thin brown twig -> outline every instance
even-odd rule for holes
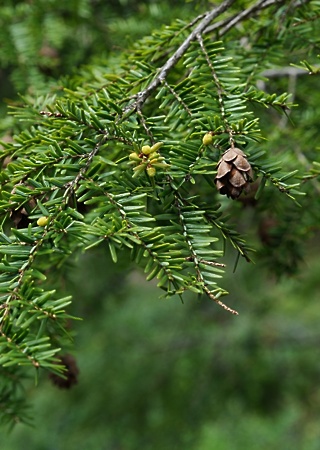
[[[199,23],[173,54],[159,70],[157,74],[147,87],[134,96],[135,101],[123,109],[123,115],[130,111],[135,111],[142,108],[142,106],[147,99],[158,86],[164,83],[169,72],[177,63],[187,50],[192,42],[197,39],[199,35],[207,34],[216,30],[218,37],[221,37],[240,22],[253,16],[263,10],[274,5],[281,5],[285,4],[287,0],[260,0],[256,3],[238,14],[235,14],[210,26],[209,24],[229,8],[236,0],[225,0],[222,4],[203,15],[203,19]],[[310,2],[312,0],[298,0],[294,3],[294,7],[298,7]],[[202,17],[198,16],[192,23],[196,23]]]
[[[127,107],[124,112],[132,109],[135,110],[142,107],[141,106],[151,94],[166,78],[169,72],[177,63],[189,47],[192,41],[196,40],[198,34],[201,34],[213,20],[229,8],[236,0],[225,0],[223,3],[206,14],[204,17],[174,53],[160,69],[157,75],[151,83],[143,90],[136,95],[136,101]]]

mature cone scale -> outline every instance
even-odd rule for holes
[[[253,172],[250,164],[247,160],[246,156],[243,151],[234,147],[232,147],[225,151],[217,165],[217,174],[215,178],[215,182],[218,189],[222,195],[226,195],[233,199],[238,198],[242,191],[248,191],[249,185],[253,178]]]

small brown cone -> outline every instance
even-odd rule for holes
[[[222,195],[226,195],[233,199],[238,198],[242,191],[248,191],[249,185],[253,178],[253,172],[250,164],[247,160],[245,153],[241,150],[232,146],[223,154],[217,165],[217,174],[215,180],[217,188]]]
[[[64,389],[68,389],[74,385],[77,384],[78,380],[79,370],[75,359],[72,355],[66,354],[59,357],[61,364],[65,366],[64,377],[62,377],[54,373],[49,373],[49,377],[53,383],[55,385],[60,388]]]

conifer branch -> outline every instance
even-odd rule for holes
[[[128,110],[139,108],[141,108],[142,105],[155,89],[165,80],[167,76],[169,71],[174,67],[184,54],[187,50],[192,42],[197,39],[198,35],[203,33],[203,32],[207,27],[209,23],[229,8],[233,4],[235,0],[225,0],[222,4],[215,8],[211,11],[207,13],[201,21],[174,53],[162,67],[159,71],[157,75],[147,88],[140,92],[136,96],[136,100],[134,104],[127,107]]]
[[[108,133],[105,133],[103,137],[100,141],[101,142],[97,143],[93,150],[87,155],[87,159],[85,164],[80,170],[76,176],[67,186],[63,196],[64,197],[65,205],[67,205],[71,197],[74,193],[80,181],[84,176],[86,172],[89,168],[95,156],[99,151],[101,146],[105,144],[105,143],[108,139]]]
[[[222,86],[217,75],[204,44],[202,37],[199,33],[197,37],[200,47],[205,56],[208,66],[210,67],[214,83],[216,87],[219,105],[221,113],[221,119],[224,124],[225,131],[229,136],[229,142],[230,146],[234,146],[233,132],[229,124],[226,116],[226,112],[224,104],[224,98],[223,98],[225,94]]]
[[[199,38],[202,34],[206,34],[213,31],[218,30],[218,36],[221,37],[240,22],[253,16],[265,9],[272,6],[285,4],[287,0],[260,0],[255,4],[249,7],[245,10],[231,17],[210,26],[208,24],[228,9],[234,2],[234,0],[225,0],[222,4],[205,14],[204,17],[196,27],[174,53],[159,70],[157,75],[148,86],[133,97],[135,101],[124,108],[124,114],[130,111],[139,110],[147,99],[158,86],[164,82],[169,72],[177,63],[185,53],[193,41]],[[295,9],[310,2],[312,0],[300,0],[295,3]],[[192,21],[190,25],[195,23],[203,16],[199,16]]]
[[[287,3],[287,0],[259,0],[257,3],[249,7],[240,13],[234,15],[214,24],[209,26],[204,30],[204,34],[207,34],[217,30],[218,37],[222,37],[224,35],[232,28],[242,21],[250,18],[254,16],[261,11],[269,7],[276,5],[280,6],[281,5]],[[292,7],[297,8],[306,4],[312,0],[297,0]]]
[[[158,279],[157,286],[165,291],[165,296],[180,295],[187,291],[207,297],[232,314],[238,314],[219,299],[227,292],[218,285],[226,265],[215,261],[223,256],[223,242],[229,242],[249,263],[251,250],[242,232],[236,231],[236,219],[228,226],[228,215],[238,218],[240,208],[246,204],[254,207],[268,179],[267,190],[275,187],[291,196],[301,194],[298,183],[286,183],[297,171],[297,155],[290,149],[293,162],[281,158],[274,162],[261,142],[267,134],[260,130],[258,108],[250,108],[253,103],[266,109],[270,106],[283,113],[288,107],[288,94],[267,94],[256,88],[259,74],[270,77],[300,75],[300,69],[276,69],[263,72],[261,60],[274,64],[281,36],[276,33],[272,16],[277,7],[281,7],[277,15],[285,39],[292,38],[291,23],[316,18],[315,7],[298,9],[310,1],[260,0],[237,14],[235,0],[224,0],[220,5],[190,21],[176,22],[144,39],[123,59],[121,75],[118,63],[107,72],[105,67],[92,67],[78,76],[76,91],[71,81],[57,101],[49,98],[19,109],[16,115],[23,130],[13,143],[7,145],[2,155],[12,157],[0,174],[0,212],[2,219],[0,238],[1,270],[0,343],[2,364],[24,364],[57,371],[56,347],[64,344],[60,327],[68,317],[63,309],[70,304],[69,297],[55,299],[55,292],[47,289],[51,282],[45,280],[52,267],[63,264],[77,249],[85,251],[101,244],[109,246],[111,258],[117,263],[117,252],[127,249],[132,260],[144,270],[147,280]],[[235,205],[228,199],[222,202],[214,180],[217,174],[217,162],[219,171],[224,166],[228,180],[232,176],[242,196],[242,175],[252,167],[255,176],[245,179],[245,184],[263,175],[255,197],[248,195]],[[218,155],[234,144],[234,138],[249,160],[230,153],[222,166]],[[250,45],[241,47],[231,30],[239,31],[239,40],[248,33]],[[267,9],[269,13],[261,14],[258,20],[237,29],[239,24]],[[303,180],[319,177],[320,170],[316,163]],[[287,240],[288,253],[296,245],[290,230]],[[284,49],[280,49],[278,63],[288,66],[291,59],[283,60]],[[17,223],[14,216],[24,208],[24,222]],[[295,256],[282,264],[286,268],[297,261]],[[280,228],[278,244],[282,246],[285,233]],[[254,219],[263,211],[264,203],[259,203]],[[298,26],[293,30],[308,33],[308,22],[300,30]],[[316,70],[306,62],[306,70],[317,74]],[[24,121],[34,125],[24,129]]]

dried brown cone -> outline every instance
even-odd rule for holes
[[[217,165],[217,174],[215,178],[215,183],[220,193],[234,199],[238,198],[242,191],[248,192],[250,183],[253,179],[253,172],[250,164],[247,160],[245,153],[241,150],[235,147],[232,147],[225,151]]]
[[[65,366],[65,370],[63,374],[63,377],[58,375],[54,373],[49,373],[49,377],[53,383],[55,385],[60,388],[64,389],[68,389],[74,385],[77,384],[79,371],[75,358],[71,355],[67,354],[68,355],[61,355],[59,358],[61,364]]]

